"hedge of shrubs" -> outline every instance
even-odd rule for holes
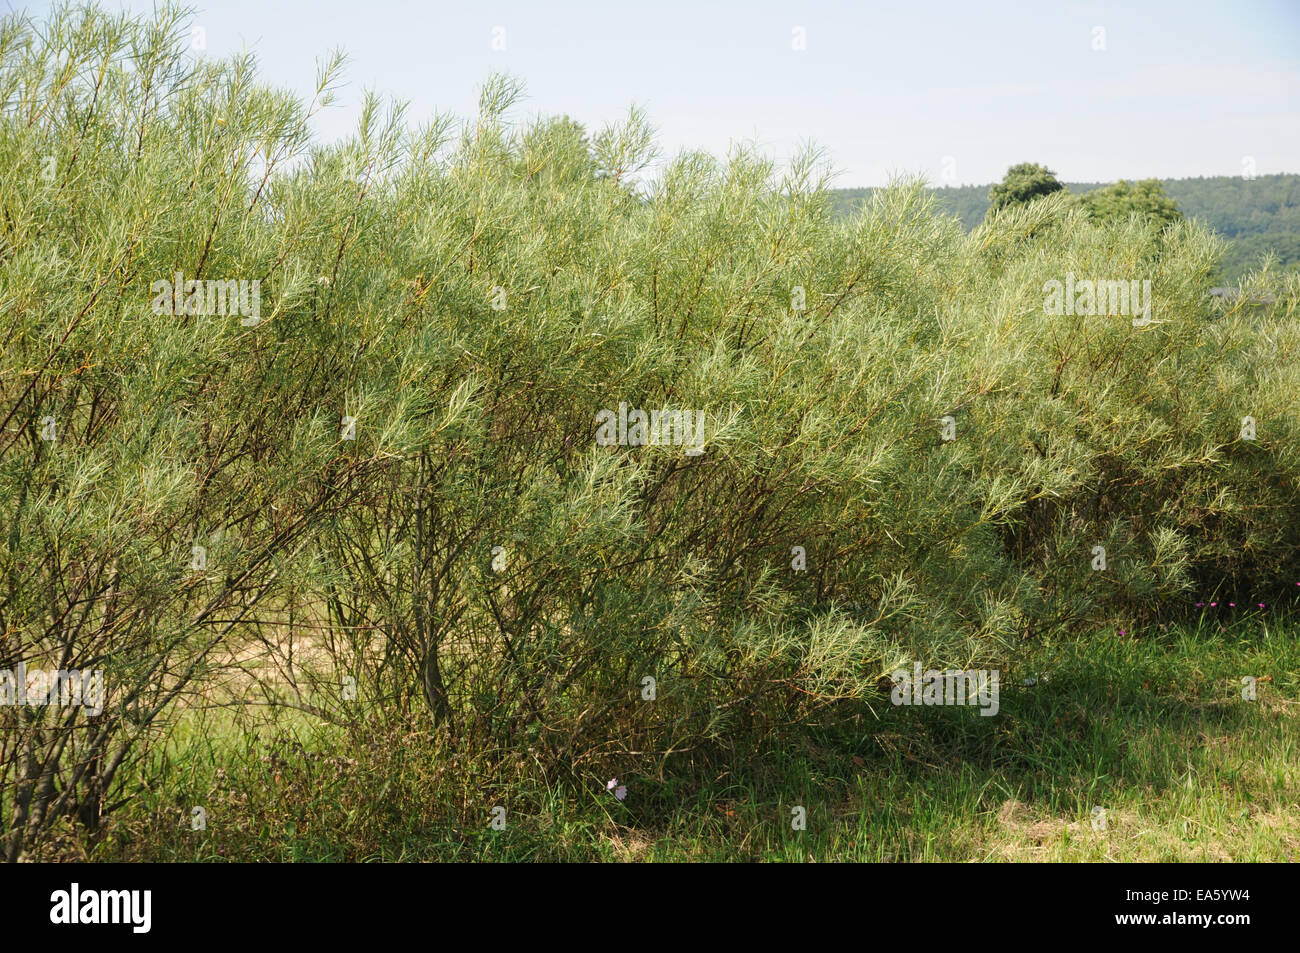
[[[427,726],[453,748],[485,757],[524,753],[559,771],[617,753],[650,758],[695,744],[731,744],[826,709],[867,705],[882,674],[913,658],[942,666],[1007,655],[1026,636],[1077,635],[1117,618],[1158,618],[1206,587],[1255,592],[1294,578],[1300,563],[1300,326],[1296,278],[1254,277],[1274,303],[1216,305],[1207,293],[1219,245],[1195,224],[1093,223],[1057,196],[1005,211],[971,234],[935,214],[919,183],[900,182],[846,221],[833,216],[824,165],[810,152],[783,168],[751,150],[658,159],[641,114],[592,135],[567,118],[515,121],[520,85],[502,76],[486,82],[478,117],[411,126],[401,109],[369,97],[355,136],[329,146],[311,140],[310,118],[329,101],[339,62],[326,63],[311,103],[261,84],[251,58],[216,62],[189,53],[184,19],[166,10],[152,20],[66,7],[39,25],[12,14],[0,26],[0,631],[0,669],[104,670],[105,709],[0,708],[0,837],[13,860],[61,816],[94,827],[139,777],[131,768],[181,709],[262,645],[296,642],[306,661],[277,697],[327,722]],[[1045,286],[1065,281],[1150,281],[1150,317],[1045,313]],[[599,415],[622,422],[597,441]]]

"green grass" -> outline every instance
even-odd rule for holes
[[[835,725],[787,731],[758,755],[728,766],[683,754],[667,762],[660,777],[619,777],[631,790],[623,803],[606,792],[601,776],[548,784],[519,764],[489,768],[434,754],[427,739],[412,735],[363,747],[296,717],[271,734],[192,715],[173,736],[164,783],[126,809],[91,855],[97,859],[179,860],[776,861],[1294,861],[1300,858],[1300,622],[1257,613],[1223,626],[1215,619],[1168,629],[1093,633],[1074,643],[1028,647],[1013,670],[1003,665],[1000,713],[983,718],[973,709],[892,707],[886,697]],[[187,804],[207,805],[208,830],[189,830]],[[489,830],[490,810],[499,803],[508,809],[506,830]],[[1244,675],[1262,677],[1255,702],[1240,697]],[[807,810],[807,830],[791,830],[791,808]],[[1106,831],[1092,829],[1092,807],[1106,809]]]

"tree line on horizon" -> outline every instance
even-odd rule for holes
[[[1300,268],[1300,174],[1261,175],[1252,179],[1230,176],[1087,183],[1061,182],[1042,166],[1024,162],[1011,168],[1001,184],[930,188],[939,208],[957,218],[968,232],[983,222],[992,204],[991,194],[1018,176],[1029,175],[1029,182],[1050,182],[1085,201],[1093,210],[1104,209],[1107,214],[1125,214],[1131,209],[1149,213],[1158,208],[1157,217],[1166,222],[1172,220],[1166,201],[1179,216],[1203,222],[1225,239],[1226,247],[1219,265],[1218,279],[1232,284],[1257,267],[1265,255],[1275,253],[1280,266],[1291,271]],[[869,188],[833,190],[836,212],[845,216],[877,190]],[[1045,195],[1058,189],[1049,188],[1036,194]]]

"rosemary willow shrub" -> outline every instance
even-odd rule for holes
[[[104,711],[34,701],[0,708],[0,850],[9,861],[42,849],[51,831],[72,821],[94,830],[102,814],[130,798],[123,771],[148,749],[178,707],[204,688],[227,644],[252,642],[283,613],[286,591],[313,590],[315,533],[324,514],[357,494],[368,461],[336,453],[337,416],[319,417],[311,403],[312,375],[327,355],[317,339],[290,355],[277,349],[276,313],[268,307],[255,328],[239,318],[155,314],[151,285],[181,272],[187,281],[258,279],[282,306],[296,294],[290,262],[302,237],[274,229],[264,187],[279,165],[305,149],[306,106],[254,83],[249,61],[205,65],[186,56],[182,18],[169,9],[150,22],[69,7],[54,11],[40,29],[18,14],[0,21],[0,155],[5,224],[0,240],[0,548],[0,668],[103,673]]]
[[[1206,290],[1220,244],[1201,229],[1183,222],[1162,229],[1136,219],[1112,225],[1092,226],[1063,200],[1050,199],[987,224],[971,235],[980,281],[959,305],[969,334],[970,379],[977,382],[966,430],[986,450],[978,464],[986,479],[1016,482],[1008,498],[1016,509],[1003,534],[1009,554],[1038,577],[1045,596],[1042,620],[1082,622],[1102,609],[1153,615],[1196,583],[1262,591],[1294,575],[1300,536],[1296,407],[1297,359],[1296,283],[1274,285],[1280,300],[1269,308],[1214,315]],[[1048,315],[1043,308],[1047,282],[1066,278],[1150,281],[1153,293],[1149,314]],[[989,250],[1034,233],[1010,263],[990,265]],[[1107,570],[1093,569],[1094,546],[1106,547]]]

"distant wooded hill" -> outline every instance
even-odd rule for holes
[[[1232,282],[1256,265],[1260,257],[1272,249],[1286,268],[1300,269],[1300,174],[1264,175],[1251,179],[1225,176],[1162,180],[1165,191],[1187,218],[1202,220],[1230,242],[1221,265],[1221,279]],[[932,190],[941,206],[959,219],[969,231],[983,220],[989,205],[989,185],[936,188]],[[846,214],[871,193],[873,189],[844,189],[833,192],[837,210]],[[1065,183],[1071,194],[1082,194],[1103,187],[1106,183]]]

